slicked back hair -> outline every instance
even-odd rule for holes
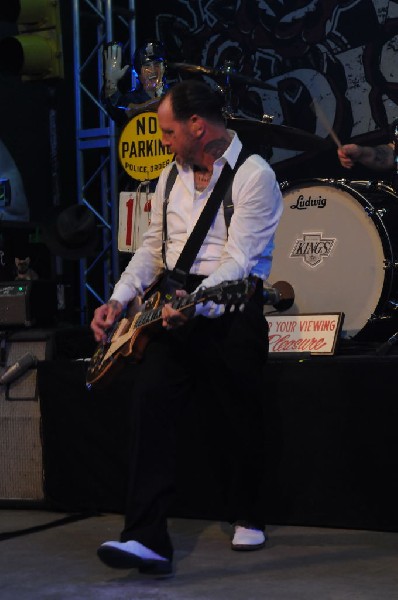
[[[210,121],[218,123],[225,123],[223,115],[224,99],[221,93],[213,90],[206,84],[200,81],[194,80],[183,80],[170,88],[164,98],[169,97],[174,117],[177,121],[185,121],[195,114]]]

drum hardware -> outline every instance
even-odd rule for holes
[[[381,219],[383,219],[387,213],[387,210],[385,209],[376,209],[375,207],[367,206],[365,207],[364,208],[365,212],[371,217],[375,215],[376,215]]]
[[[225,61],[224,66],[220,68],[215,68],[207,66],[196,65],[185,63],[168,62],[168,67],[173,69],[186,71],[198,74],[206,75],[218,79],[222,79],[226,83],[239,83],[256,86],[267,90],[278,91],[275,86],[257,79],[249,77],[235,71],[233,68],[231,61]]]
[[[389,305],[392,306],[393,310],[398,310],[398,301],[393,299],[390,299],[389,301]],[[391,316],[388,316],[388,318],[391,318]]]
[[[279,186],[282,192],[286,188],[290,185],[290,182],[288,180],[284,180],[279,182]]]
[[[233,114],[234,108],[232,90],[231,80],[231,76],[236,70],[233,61],[224,61],[223,67],[221,69],[223,73],[223,83],[220,85],[218,85],[220,92],[224,95],[225,99],[224,114],[228,115]]]
[[[381,218],[383,218],[386,214],[386,209],[382,208],[384,209],[378,209],[375,211],[377,215]]]
[[[398,343],[398,332],[396,332],[385,342],[379,346],[376,350],[376,354],[379,355],[385,355],[389,353],[394,345]]]
[[[279,183],[281,190],[282,191],[292,186],[292,182],[289,180],[285,180]],[[336,180],[332,179],[319,178],[315,181],[319,181],[318,182],[326,185],[327,184],[334,185]]]
[[[355,185],[360,186],[365,190],[368,190],[372,192],[380,192],[385,191],[389,194],[395,194],[397,193],[394,187],[389,183],[382,180],[355,180]],[[337,180],[342,182],[346,185],[350,185],[350,180],[343,179]],[[377,202],[377,195],[373,200],[373,202]]]
[[[394,170],[392,178],[394,190],[398,190],[398,124],[396,123],[395,122],[394,129]]]
[[[375,189],[377,186],[379,182],[375,182],[375,181],[370,180],[368,181],[359,181],[357,182],[365,187],[363,188],[370,189]]]
[[[397,264],[398,263],[393,263],[389,260],[385,260],[383,261],[384,265],[384,270],[396,268]]]

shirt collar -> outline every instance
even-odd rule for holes
[[[227,131],[231,136],[231,142],[223,154],[214,163],[223,165],[227,162],[233,170],[234,168],[242,148],[242,143],[237,134],[236,131],[228,129]],[[179,172],[184,171],[188,172],[191,171],[191,166],[187,166],[183,167],[176,162]]]
[[[228,132],[232,137],[231,143],[225,151],[221,158],[222,159],[229,164],[231,168],[234,168],[241,150],[242,148],[242,143],[239,138],[236,132],[233,130],[227,129]]]

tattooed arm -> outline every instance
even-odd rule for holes
[[[106,337],[106,329],[113,325],[113,324],[122,311],[122,304],[115,300],[111,300],[106,304],[104,304],[96,309],[91,324],[91,326],[96,342],[105,341]]]
[[[338,157],[342,166],[349,169],[356,163],[359,163],[366,167],[380,171],[392,169],[394,165],[394,147],[392,143],[388,144],[384,144],[372,147],[368,146],[360,146],[356,144],[347,144],[338,148]]]

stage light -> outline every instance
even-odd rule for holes
[[[0,72],[15,75],[21,75],[23,80],[37,80],[63,77],[63,66],[62,43],[60,11],[60,4],[58,0],[7,0],[7,6],[0,9],[0,22],[15,23],[17,28],[16,35],[4,37],[0,42]]]

